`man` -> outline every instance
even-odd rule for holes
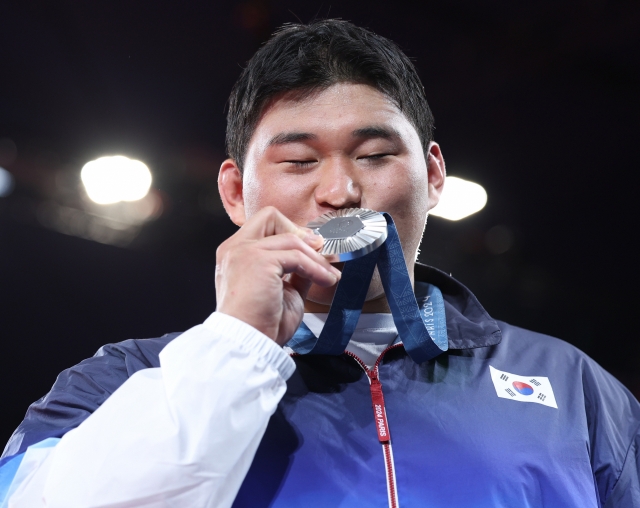
[[[566,343],[492,320],[466,287],[436,269],[414,264],[428,212],[438,202],[446,172],[440,147],[432,140],[432,118],[418,77],[409,59],[390,41],[345,22],[329,20],[283,28],[251,60],[231,93],[227,139],[229,158],[220,166],[219,189],[226,211],[241,229],[218,248],[216,270],[217,309],[204,323],[181,334],[104,346],[96,356],[61,374],[49,395],[34,404],[6,447],[0,471],[0,496],[16,507],[241,506],[621,507],[640,506],[638,450],[639,404],[620,384],[585,355]],[[389,213],[396,225],[410,279],[423,314],[446,322],[446,352],[428,361],[416,362],[396,328],[378,271],[371,281],[360,321],[343,355],[296,354],[296,337],[302,328],[320,333],[341,272],[318,253],[323,240],[304,226],[322,213],[360,206]]]

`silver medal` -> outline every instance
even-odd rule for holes
[[[350,208],[325,213],[309,223],[307,227],[312,229],[318,234],[322,235],[324,239],[324,245],[321,253],[331,262],[339,262],[352,260],[368,254],[383,244],[387,237],[387,224],[383,215],[376,211],[360,208]]]

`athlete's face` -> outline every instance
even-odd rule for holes
[[[341,208],[360,207],[389,212],[396,223],[408,266],[412,268],[422,236],[428,210],[437,204],[444,178],[444,163],[438,145],[432,144],[427,162],[417,131],[399,109],[380,92],[367,85],[342,83],[300,100],[293,94],[285,95],[271,102],[264,111],[250,141],[245,159],[243,176],[237,184],[241,189],[237,205],[224,202],[232,219],[238,226],[266,205],[273,205],[296,224],[304,225],[323,213]],[[322,288],[313,286],[308,298],[318,303],[330,304],[334,288]],[[373,299],[382,295],[380,280],[374,280],[367,299]],[[234,172],[234,161],[224,161],[222,171]]]

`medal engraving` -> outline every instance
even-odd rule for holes
[[[306,225],[318,234],[322,235],[325,241],[321,253],[331,262],[347,261],[361,257],[371,252],[383,244],[387,237],[387,224],[383,215],[375,211],[361,208],[349,208],[326,213]]]
[[[359,217],[355,216],[353,217],[337,217],[331,220],[324,225],[318,228],[318,232],[326,239],[346,239],[355,234],[365,227]]]

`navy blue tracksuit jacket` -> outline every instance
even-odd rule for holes
[[[234,505],[240,507],[346,506],[369,507],[391,506],[448,508],[523,507],[640,507],[639,449],[640,404],[618,381],[582,352],[562,341],[493,320],[466,287],[436,269],[416,264],[416,279],[439,286],[445,300],[449,351],[432,361],[416,365],[398,344],[383,355],[375,372],[366,370],[354,356],[294,355],[297,370],[287,383],[287,391],[271,420]],[[131,340],[102,347],[95,356],[61,373],[50,393],[32,405],[8,444],[1,463],[47,437],[59,437],[79,425],[136,370],[159,366],[158,354],[178,333],[155,339]],[[383,391],[384,423],[371,395],[374,377]],[[385,444],[380,437],[381,425],[390,436]]]

